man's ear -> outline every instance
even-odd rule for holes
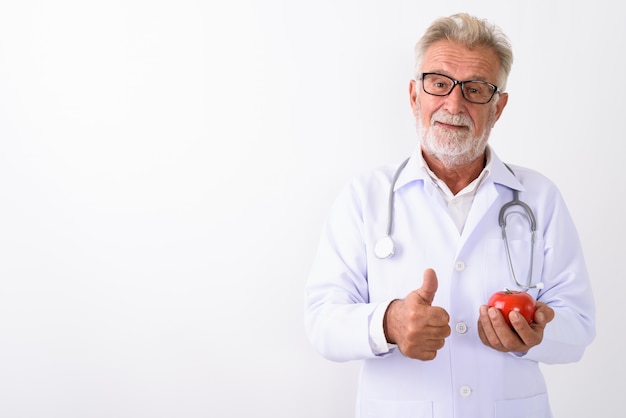
[[[413,111],[414,116],[417,117],[419,106],[418,101],[417,103],[418,97],[418,82],[415,80],[410,80],[409,86],[409,90],[410,104]]]
[[[495,117],[493,123],[494,126],[495,124],[500,117],[508,101],[508,93],[500,93],[500,96],[497,103],[496,104]]]

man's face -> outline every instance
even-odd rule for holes
[[[448,96],[434,96],[424,92],[420,80],[412,80],[410,86],[410,99],[423,151],[450,167],[467,164],[483,156],[491,129],[500,116],[509,96],[505,93],[496,94],[488,104],[476,104],[468,101],[462,96],[461,86],[457,85]],[[473,80],[485,81],[493,84],[497,83],[500,67],[498,58],[492,50],[482,47],[471,50],[459,44],[443,39],[429,47],[425,54],[421,71],[439,73],[460,81]]]

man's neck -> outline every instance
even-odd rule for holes
[[[486,154],[467,164],[455,166],[447,166],[441,161],[426,153],[422,152],[425,161],[432,172],[447,185],[451,192],[455,195],[462,190],[480,175],[486,164]]]

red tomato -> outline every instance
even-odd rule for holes
[[[502,313],[508,325],[511,326],[509,319],[509,313],[512,311],[518,311],[527,321],[530,325],[534,317],[535,307],[535,300],[531,295],[524,291],[508,290],[500,291],[493,294],[489,299],[488,306],[498,308]]]

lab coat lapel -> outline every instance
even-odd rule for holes
[[[481,186],[477,192],[471,207],[463,230],[461,236],[459,250],[460,251],[471,236],[480,226],[480,222],[497,222],[497,218],[489,219],[485,215],[496,202],[498,197],[498,193],[493,182],[487,182]]]
[[[497,184],[510,188],[523,191],[525,188],[511,171],[507,168],[494,151],[490,148],[491,163],[489,168],[490,172],[486,180],[478,189],[468,215],[465,226],[461,235],[459,250],[460,251],[475,231],[481,227],[481,222],[494,222],[496,225],[498,221],[497,217],[486,217],[485,215],[498,200],[498,191]]]

